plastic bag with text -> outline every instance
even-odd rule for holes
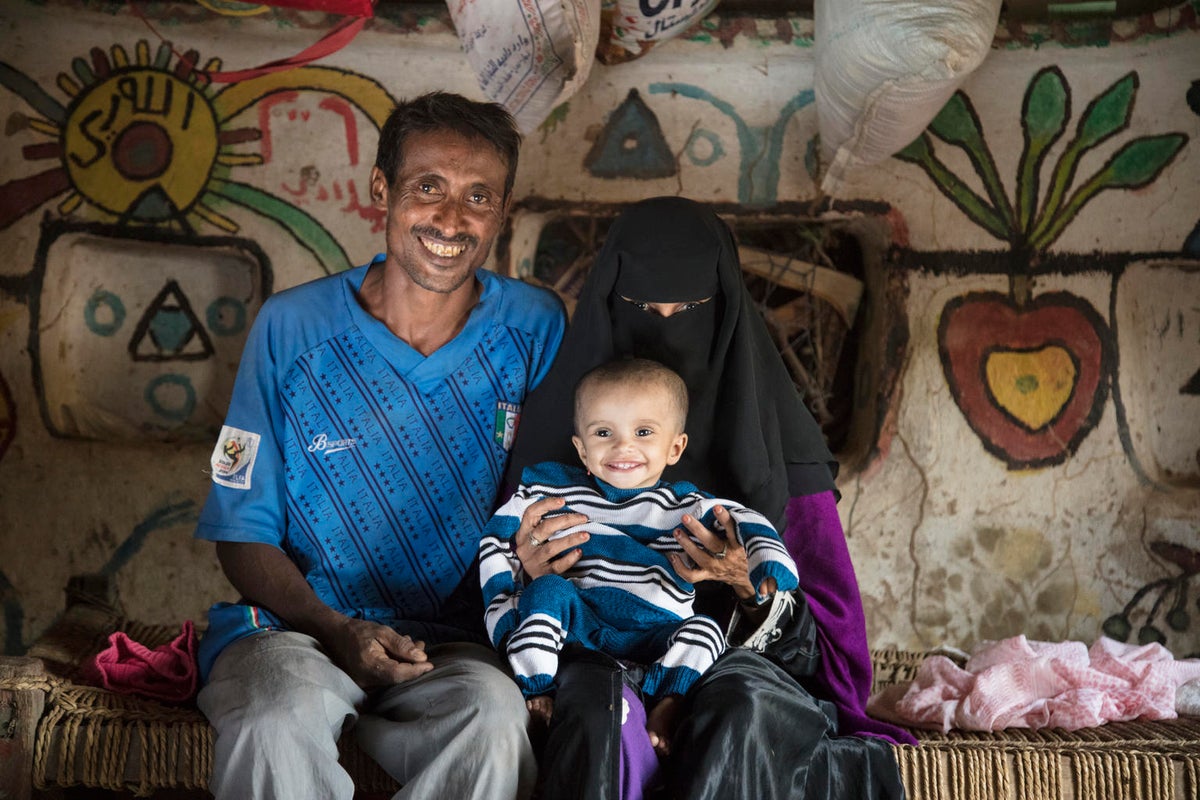
[[[513,115],[520,129],[527,134],[536,129],[554,108],[571,97],[586,81],[594,61],[599,32],[599,0],[448,0],[448,8],[460,42],[482,90],[489,99],[502,105]]]
[[[646,53],[657,43],[678,35],[705,17],[717,4],[718,0],[603,0],[601,7],[601,27],[597,58],[605,65],[618,64],[635,59]]]
[[[831,197],[839,193],[848,170],[880,163],[915,140],[964,81],[980,65],[992,45],[1002,0],[816,0],[814,10],[816,67],[814,81],[815,99],[825,171],[820,189]]]

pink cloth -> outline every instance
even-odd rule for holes
[[[183,623],[181,633],[172,641],[152,650],[129,638],[125,632],[117,631],[109,636],[109,644],[84,666],[84,676],[90,682],[118,693],[138,695],[170,703],[187,702],[196,693],[198,677],[196,656],[197,638],[192,621],[188,620]]]
[[[872,698],[871,709],[889,718],[922,728],[990,731],[1012,727],[1077,729],[1098,726],[1110,721],[1174,719],[1176,687],[1200,677],[1200,660],[1175,660],[1170,652],[1159,644],[1127,645],[1102,636],[1089,649],[1081,642],[1029,642],[1023,635],[981,646],[961,669],[945,656],[932,656],[925,661],[901,698],[886,692]]]

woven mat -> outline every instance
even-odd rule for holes
[[[194,704],[173,706],[76,682],[83,664],[106,646],[110,634],[119,630],[152,649],[177,637],[179,628],[149,625],[124,617],[115,609],[102,605],[78,604],[71,606],[29,650],[28,656],[42,659],[49,673],[46,709],[37,732],[33,781],[36,788],[81,786],[129,792],[146,798],[159,789],[206,789],[212,768],[213,730]],[[363,792],[391,794],[400,787],[353,743],[353,736],[344,736],[339,744],[341,762]]]
[[[921,747],[897,746],[895,751],[909,800],[1200,800],[1200,719],[1194,717],[1160,722],[1126,722],[1072,731],[1057,729],[1010,729],[991,733],[914,731]],[[881,650],[873,652],[875,666],[874,689],[913,680],[926,653]]]
[[[916,732],[921,747],[897,746],[895,751],[909,800],[1197,800],[1200,796],[1200,718],[1169,721],[1117,723],[1078,731],[1014,729],[987,734],[971,732]],[[79,604],[70,607],[27,653],[44,661],[49,672],[46,711],[39,729],[33,781],[38,788],[82,786],[128,791],[147,797],[156,789],[206,789],[212,756],[212,729],[194,706],[174,707],[75,683],[81,663],[105,646],[109,635],[118,629],[151,648],[170,641],[178,634],[178,628],[144,625],[103,606]],[[347,737],[342,737],[342,761],[362,791],[395,792],[396,784]],[[911,680],[927,654],[893,650],[874,651],[875,688]]]

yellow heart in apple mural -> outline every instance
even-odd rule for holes
[[[995,403],[1032,432],[1040,430],[1055,420],[1069,402],[1078,378],[1078,368],[1069,351],[1059,346],[1049,346],[1029,351],[997,350],[987,355],[984,363],[987,388]]]

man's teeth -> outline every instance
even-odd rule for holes
[[[466,249],[465,245],[450,245],[424,240],[422,240],[425,247],[439,257],[454,257],[459,255]]]

